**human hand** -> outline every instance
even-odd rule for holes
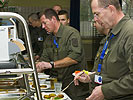
[[[79,81],[85,83],[91,82],[90,76],[85,73],[82,71],[78,73],[77,73],[74,78],[74,83],[75,85],[79,85]]]
[[[102,90],[101,91],[101,86],[97,86],[97,88],[96,86],[94,90],[93,90],[91,95],[87,98],[85,99],[88,100],[104,100],[104,96]]]
[[[51,64],[48,62],[39,62],[36,64],[37,72],[41,72],[46,69],[52,68]]]

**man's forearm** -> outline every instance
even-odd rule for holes
[[[77,61],[70,58],[71,57],[67,57],[65,58],[54,62],[54,66],[55,68],[59,68],[66,67],[71,65],[79,63]]]

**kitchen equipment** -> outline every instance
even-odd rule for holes
[[[40,90],[38,76],[36,68],[34,61],[34,59],[32,49],[30,38],[29,30],[28,29],[28,25],[25,19],[20,15],[16,13],[10,12],[0,12],[0,16],[1,20],[5,20],[7,22],[7,25],[5,26],[0,26],[0,34],[1,32],[0,39],[0,44],[1,42],[0,51],[0,61],[1,63],[6,62],[14,61],[16,63],[17,67],[17,68],[10,69],[12,68],[6,69],[1,69],[0,72],[0,76],[3,75],[16,75],[16,78],[18,75],[22,75],[23,77],[22,82],[20,84],[24,81],[25,87],[20,87],[21,88],[25,88],[26,90],[26,92],[24,96],[19,97],[19,99],[19,100],[25,100],[23,99],[27,97],[31,100],[32,98],[33,93],[32,92],[30,89],[29,82],[27,74],[31,74],[33,75],[33,79],[35,84],[35,88],[37,95],[37,100],[42,100],[41,92]],[[18,39],[18,35],[16,29],[17,31],[16,24],[18,22],[20,23],[22,28],[24,28],[23,33],[24,31],[24,36],[26,47],[26,49],[28,52],[30,67],[30,69],[27,63],[28,69],[22,65],[20,61],[18,61],[17,57],[14,55],[21,54],[23,53],[21,51],[25,50],[23,43],[16,41],[20,39]],[[4,100],[9,100],[9,98],[15,97],[14,94],[9,97],[7,96],[8,99],[1,99]],[[15,45],[14,48],[10,48],[9,47],[10,44],[13,45]],[[10,49],[15,49],[15,50],[11,50],[12,52],[8,52],[10,51]],[[9,84],[12,86],[15,84]],[[13,41],[14,42],[10,43],[9,42]],[[14,87],[14,88],[18,88],[19,87]],[[10,23],[9,25],[8,23],[9,21]],[[18,99],[14,99],[14,100],[18,100]],[[12,51],[16,51],[14,52]]]

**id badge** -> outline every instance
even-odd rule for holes
[[[38,40],[39,41],[43,41],[43,37],[39,37]]]
[[[94,78],[95,83],[102,84],[102,76],[98,75],[95,75],[95,80]]]

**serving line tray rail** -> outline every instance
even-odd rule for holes
[[[34,70],[31,68],[26,68],[22,69],[1,69],[0,71],[0,75],[5,75],[18,74],[28,74],[33,73]]]

